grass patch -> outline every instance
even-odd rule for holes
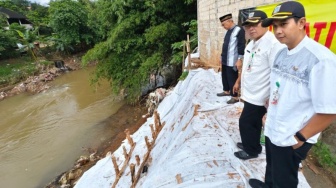
[[[6,87],[4,86],[15,84],[25,79],[34,74],[38,73],[38,69],[36,65],[33,61],[28,58],[22,57],[24,58],[20,58],[8,60],[4,60],[0,62],[0,87]]]
[[[313,146],[312,150],[314,154],[321,166],[329,171],[334,174],[336,173],[336,157],[331,151],[329,148],[329,145],[326,144],[320,141],[318,143]]]

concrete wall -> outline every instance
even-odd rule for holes
[[[238,23],[238,14],[240,9],[252,8],[253,7],[270,4],[282,2],[286,0],[198,0],[198,33],[200,56],[201,60],[206,63],[212,65],[219,65],[219,60],[221,52],[223,40],[226,30],[221,26],[218,18],[228,13],[232,13],[235,23]]]

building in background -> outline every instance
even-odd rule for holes
[[[33,27],[32,23],[28,20],[27,21],[27,17],[21,14],[5,8],[1,7],[0,8],[0,14],[4,15],[7,19],[7,24],[8,26],[4,28],[9,30],[9,25],[13,23],[17,23],[22,26],[23,26],[27,29],[33,29]]]

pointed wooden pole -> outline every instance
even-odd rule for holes
[[[191,67],[191,61],[190,48],[190,44],[189,35],[187,35],[187,46],[188,60],[188,71],[190,71]]]
[[[132,185],[135,181],[135,166],[133,163],[130,165],[131,177]]]
[[[134,144],[132,137],[130,135],[130,131],[127,129],[124,131],[126,135],[126,137],[130,145],[133,146]]]
[[[140,164],[140,159],[139,155],[136,155],[135,157],[137,165],[138,167]]]
[[[112,160],[114,167],[116,175],[116,178],[118,176],[119,172],[120,172],[117,164],[116,159],[114,155],[112,155]]]

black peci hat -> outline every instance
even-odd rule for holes
[[[232,14],[230,13],[228,14],[223,16],[218,19],[222,22],[224,21],[232,18]]]
[[[255,10],[251,12],[248,14],[248,18],[241,24],[244,26],[249,24],[253,24],[258,23],[263,20],[267,18],[267,16],[265,12],[259,10]]]
[[[295,17],[299,18],[304,17],[305,17],[305,11],[303,6],[301,3],[294,1],[287,1],[276,6],[274,9],[271,17],[266,19],[262,22],[262,26],[265,27],[267,27],[271,25],[274,19],[275,20],[280,20]]]

